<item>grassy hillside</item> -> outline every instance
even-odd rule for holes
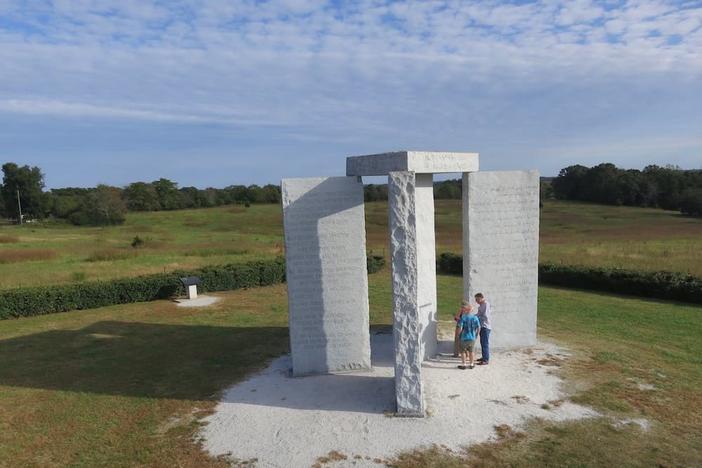
[[[278,205],[254,205],[249,208],[231,206],[208,209],[129,214],[123,227],[92,228],[55,224],[33,224],[22,226],[0,226],[0,288],[69,282],[130,276],[180,268],[195,268],[205,265],[244,261],[263,256],[275,256],[283,252],[281,211]],[[677,213],[655,209],[605,206],[549,201],[542,210],[541,237],[541,260],[595,266],[615,266],[638,269],[682,271],[702,275],[702,220],[683,217]],[[461,253],[461,208],[459,200],[440,200],[436,202],[437,250]],[[387,206],[384,202],[366,203],[368,249],[387,254]],[[131,244],[136,235],[145,242],[140,248],[132,248]]]
[[[287,321],[285,285],[222,293],[222,301],[209,309],[183,310],[166,301],[118,306],[0,322],[0,458],[0,466],[227,466],[220,460],[208,459],[192,442],[198,418],[212,409],[221,391],[287,350]],[[575,357],[558,367],[575,393],[572,399],[596,407],[604,417],[567,424],[532,422],[525,433],[509,433],[503,441],[473,449],[484,466],[698,466],[702,461],[702,353],[700,307],[665,303],[665,327],[659,326],[662,303],[551,288],[540,288],[539,335],[569,346]],[[371,323],[390,323],[390,278],[386,272],[370,276]],[[455,310],[461,295],[460,278],[439,276],[440,315],[446,319]],[[442,454],[413,453],[398,466],[422,466],[431,459],[433,466],[465,466],[465,462]],[[634,425],[615,426],[616,420],[644,418],[652,425],[646,433]]]

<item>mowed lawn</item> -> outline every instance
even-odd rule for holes
[[[69,283],[78,281],[124,277],[181,269],[191,269],[206,265],[241,262],[258,258],[280,255],[284,252],[281,212],[279,205],[254,205],[249,208],[237,206],[167,212],[130,213],[123,226],[100,228],[78,227],[62,224],[31,224],[23,226],[0,226],[0,289],[24,286]],[[675,212],[661,210],[546,201],[541,216],[541,260],[560,263],[688,272],[702,276],[702,219],[686,218]],[[436,204],[437,250],[460,253],[462,249],[461,201],[457,200],[438,200]],[[383,202],[366,203],[368,250],[387,256],[387,204]],[[143,242],[140,248],[134,248],[130,245],[137,235]]]
[[[0,322],[0,466],[225,466],[225,460],[209,459],[192,439],[198,428],[197,419],[211,411],[222,390],[288,350],[285,284],[270,287],[221,293],[222,301],[211,308],[199,310],[180,309],[168,301],[125,305]],[[702,454],[702,307],[667,303],[550,288],[540,288],[539,335],[568,347],[575,355],[565,363],[554,362],[554,371],[563,374],[575,401],[594,406],[604,415],[600,418],[568,423],[530,422],[526,428],[501,428],[499,442],[478,446],[459,456],[437,451],[409,453],[394,462],[399,466],[464,466],[467,460],[478,466],[701,466]],[[390,323],[390,283],[387,271],[370,276],[371,323]],[[461,278],[439,276],[440,316],[448,319],[461,298]],[[648,430],[621,421],[647,420]]]

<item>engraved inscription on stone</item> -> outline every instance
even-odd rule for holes
[[[509,172],[486,172],[464,173],[463,178],[464,268],[464,294],[471,299],[476,292],[483,292],[490,302],[492,311],[492,324],[491,345],[497,348],[507,348],[532,345],[536,340],[536,325],[538,282],[539,194],[539,176],[537,171],[513,171]]]
[[[366,265],[365,226],[362,184],[357,177],[332,177],[324,178],[282,179],[282,198],[285,238],[290,338],[294,376],[365,369],[370,368],[370,352],[368,286]]]

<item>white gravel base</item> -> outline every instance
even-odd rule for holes
[[[435,444],[447,446],[454,450],[495,437],[494,426],[505,424],[515,427],[533,416],[556,421],[596,416],[596,411],[566,401],[562,402],[561,380],[550,372],[567,355],[555,345],[544,343],[528,350],[492,354],[491,365],[463,371],[456,368],[458,361],[451,357],[440,357],[423,365],[423,378],[426,389],[428,416],[424,418],[401,418],[388,416],[394,409],[394,393],[391,333],[372,336],[374,371],[298,378],[289,377],[290,356],[278,358],[264,371],[228,389],[212,415],[206,418],[201,434],[205,449],[213,455],[228,455],[234,460],[257,460],[256,467],[308,467],[331,451],[338,451],[348,458],[333,466],[379,466],[377,460],[392,457],[401,452]],[[453,343],[441,342],[442,350],[450,351]]]
[[[177,300],[177,306],[189,308],[190,307],[206,307],[214,304],[222,298],[210,296],[201,295],[194,299],[183,299]]]

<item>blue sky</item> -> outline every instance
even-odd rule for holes
[[[42,166],[49,187],[116,184],[167,177],[183,185],[216,186],[245,183],[277,183],[281,177],[343,175],[345,156],[406,149],[480,152],[482,169],[538,169],[547,176],[574,162],[590,165],[605,161],[636,168],[655,163],[702,169],[702,2],[654,1],[417,2],[361,1],[213,1],[84,0],[28,1],[0,0],[0,160]]]

